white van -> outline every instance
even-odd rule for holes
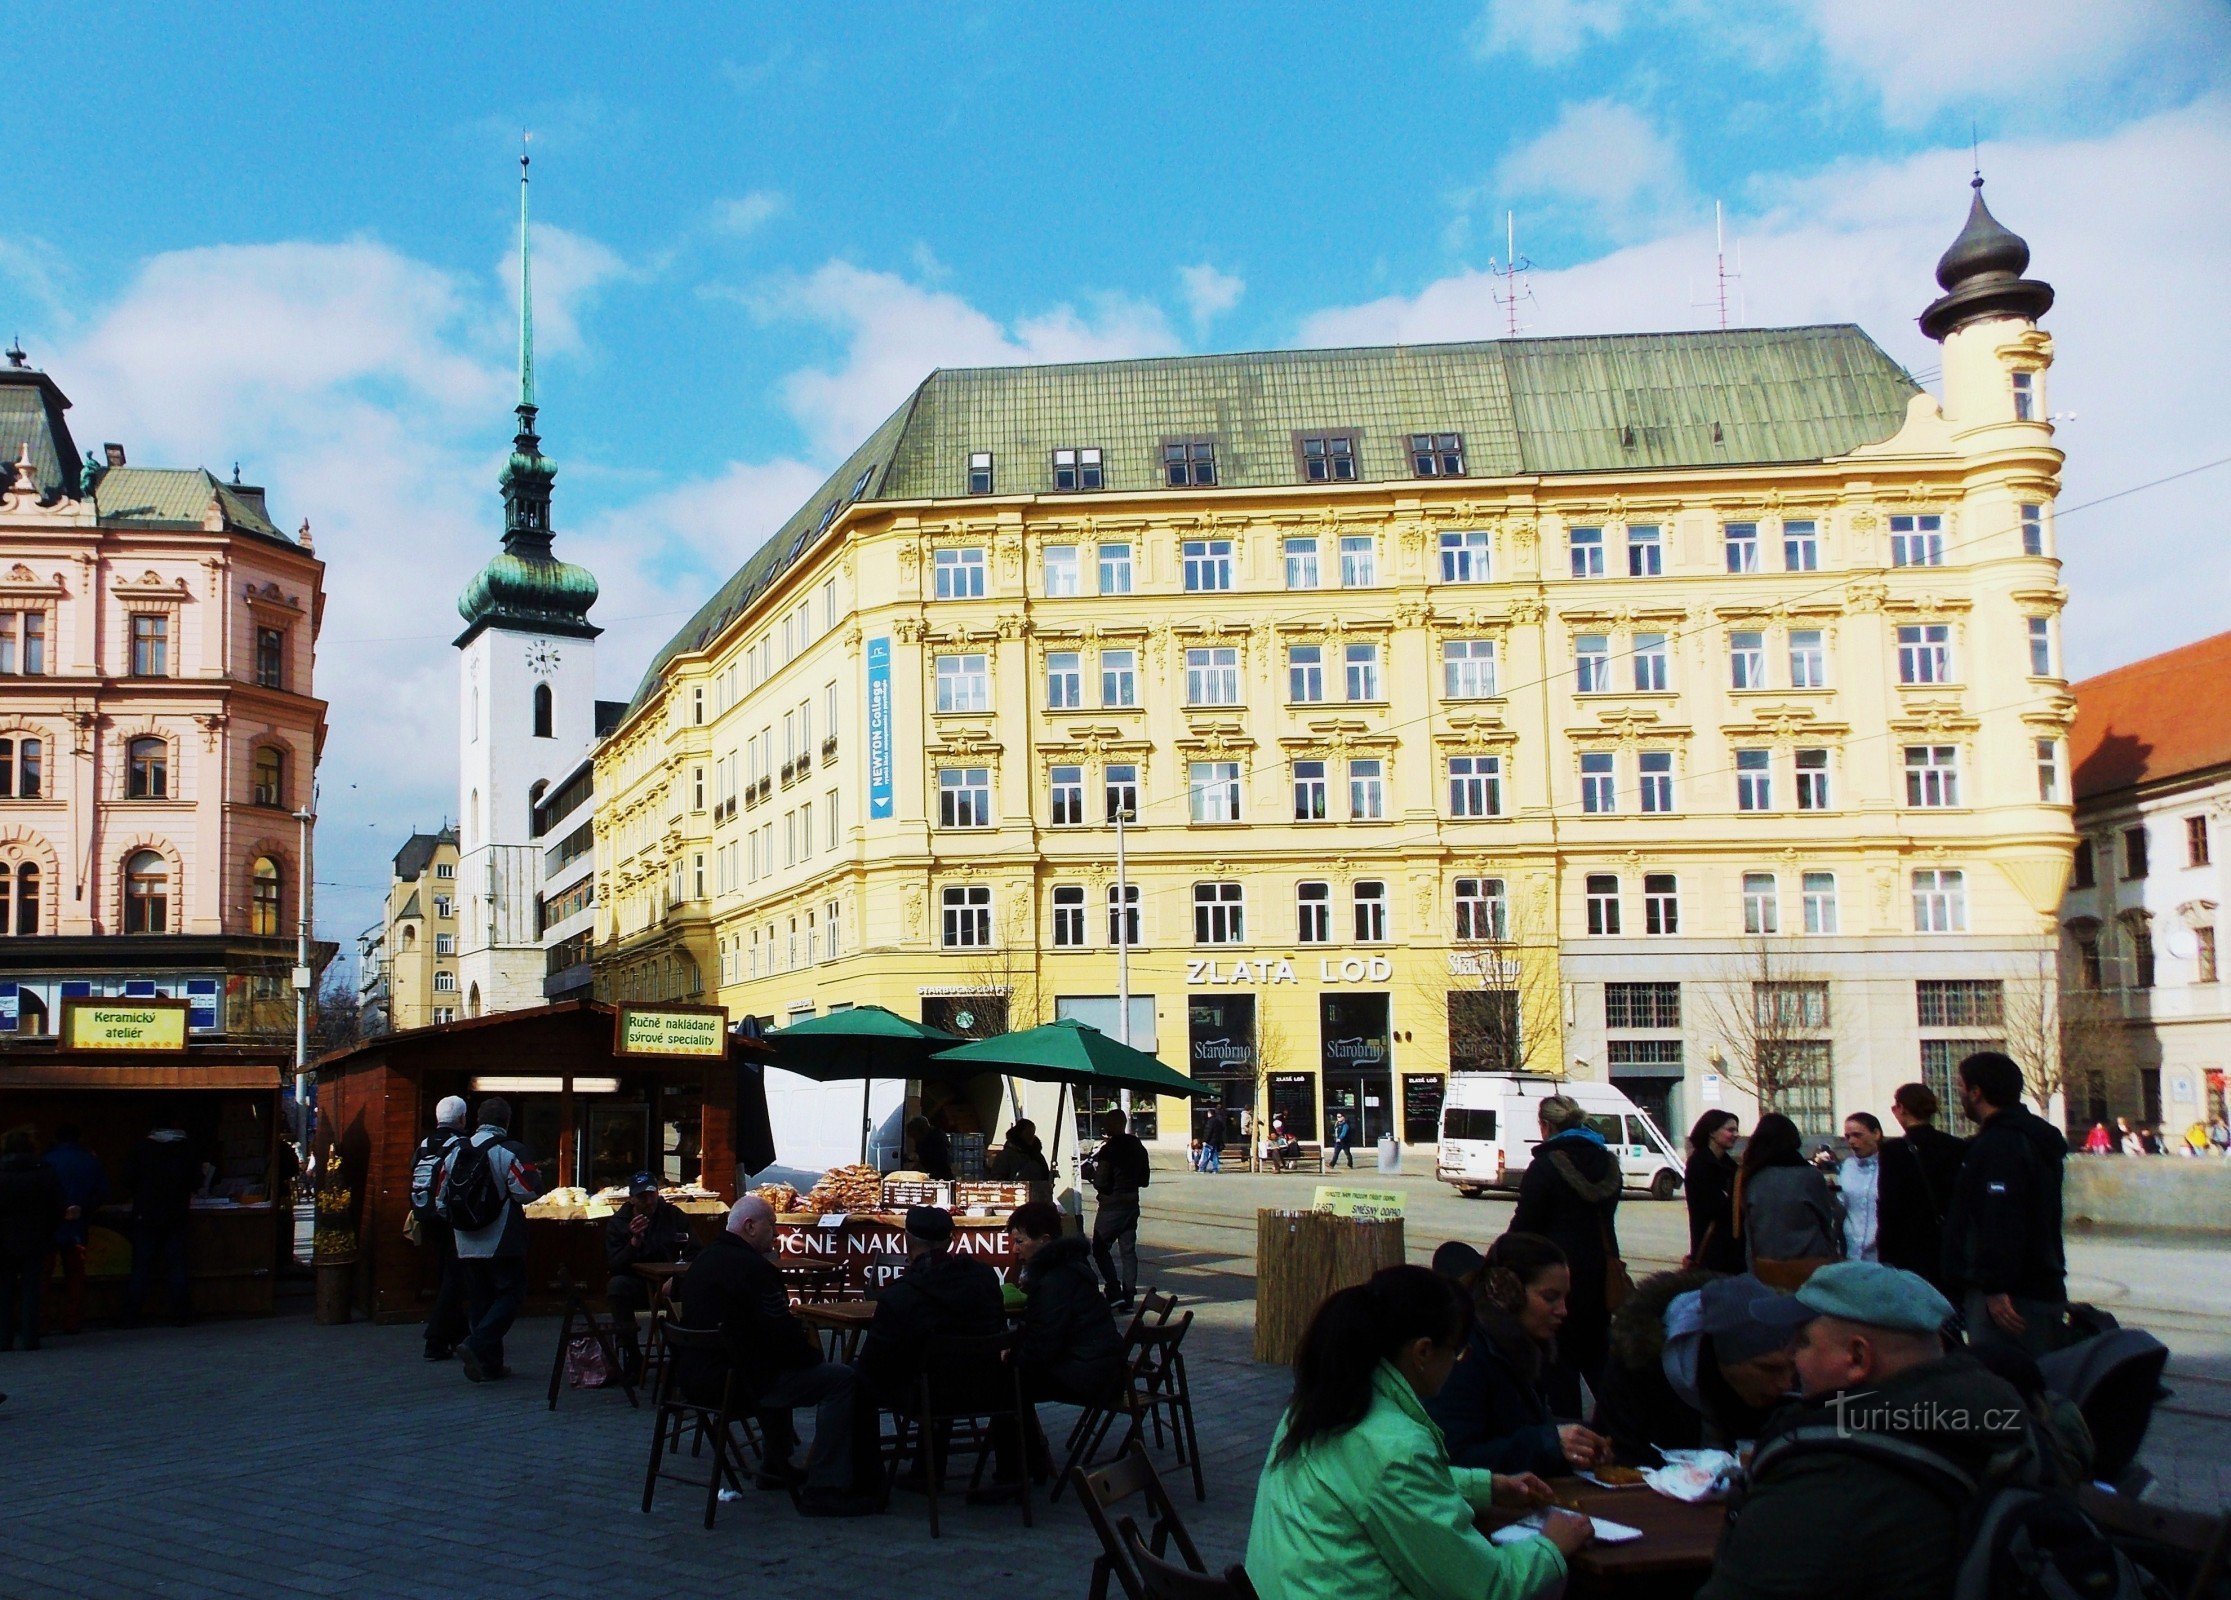
[[[1515,1190],[1540,1140],[1539,1103],[1557,1093],[1575,1100],[1587,1114],[1587,1121],[1620,1160],[1625,1188],[1671,1200],[1681,1185],[1684,1165],[1667,1137],[1621,1089],[1611,1083],[1562,1081],[1531,1074],[1470,1072],[1450,1075],[1441,1120],[1436,1176],[1473,1198],[1492,1189]]]

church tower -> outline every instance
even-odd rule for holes
[[[467,585],[457,604],[468,626],[454,642],[460,653],[458,940],[458,1005],[465,1017],[543,1004],[544,957],[536,915],[542,845],[534,836],[532,809],[545,790],[577,766],[595,737],[594,641],[601,630],[587,620],[599,590],[588,570],[557,559],[552,548],[551,503],[555,465],[541,452],[534,390],[527,157],[521,156],[518,399],[514,445],[500,480],[504,509],[502,548]]]

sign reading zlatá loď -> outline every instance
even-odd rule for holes
[[[616,1055],[721,1058],[727,1053],[728,1014],[725,1007],[648,1007],[622,1006],[617,1014],[615,1048]]]
[[[183,999],[128,999],[72,998],[63,1003],[61,1048],[69,1050],[184,1053],[188,1046],[189,1003]]]

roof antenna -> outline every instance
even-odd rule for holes
[[[1975,187],[1980,187],[1981,183],[1979,152],[1979,135],[1977,120],[1971,116],[1971,169]]]
[[[1532,267],[1530,259],[1518,257],[1515,247],[1515,212],[1506,212],[1507,235],[1506,254],[1502,267],[1496,267],[1491,257],[1490,274],[1503,280],[1502,287],[1493,291],[1496,302],[1506,308],[1507,324],[1507,337],[1516,338],[1522,328],[1518,320],[1518,307],[1521,301],[1532,302],[1534,298],[1523,277]]]
[[[1740,245],[1738,241],[1735,267],[1731,269],[1728,262],[1722,202],[1715,200],[1715,296],[1712,302],[1691,302],[1699,307],[1708,304],[1716,306],[1718,326],[1723,331],[1729,328],[1729,283],[1740,280]]]

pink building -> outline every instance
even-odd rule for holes
[[[261,489],[193,470],[135,467],[118,444],[86,456],[67,427],[69,403],[53,381],[11,350],[0,368],[0,1035],[51,1033],[63,999],[77,994],[187,998],[197,1036],[275,1033],[291,1027],[293,939],[300,886],[297,811],[306,805],[326,726],[324,703],[311,693],[324,568],[311,551],[308,524],[290,538],[269,517]]]

